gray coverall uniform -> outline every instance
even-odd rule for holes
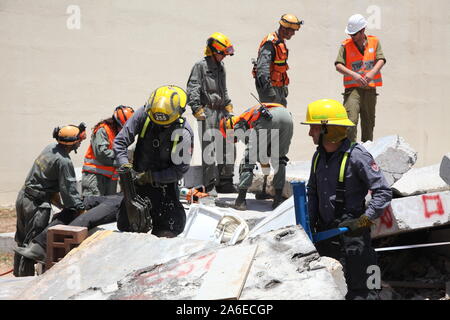
[[[267,154],[274,169],[276,169],[274,176],[273,185],[275,189],[283,189],[285,183],[286,167],[288,160],[286,156],[289,150],[293,133],[293,123],[291,114],[285,107],[275,107],[268,109],[273,119],[266,118],[262,115],[255,121],[253,129],[256,134],[257,140],[253,142],[251,134],[245,148],[244,155],[240,165],[240,174],[239,189],[247,189],[251,186],[253,179],[253,170],[256,163],[251,159],[257,159],[258,162],[266,164],[268,159],[261,159],[260,155],[264,156]],[[279,149],[277,154],[271,154],[270,151],[273,145],[278,146]],[[258,146],[267,147],[267,152],[260,153]],[[237,124],[235,131],[240,130]],[[262,134],[265,128],[267,135]]]
[[[15,240],[20,247],[24,246],[28,243],[48,225],[51,212],[51,196],[55,193],[59,192],[65,208],[69,208],[75,211],[79,211],[85,209],[80,195],[76,187],[76,178],[73,164],[69,155],[62,144],[52,143],[45,148],[37,158],[28,174],[24,185],[17,196],[16,205],[17,223],[16,227]],[[14,257],[14,276],[23,276],[34,275],[34,262],[21,256],[16,253]]]
[[[226,74],[223,62],[217,63],[212,56],[206,56],[193,66],[187,85],[188,103],[191,107],[194,114],[203,106],[206,119],[198,122],[200,140],[202,148],[202,159],[203,183],[208,191],[214,186],[225,185],[233,182],[235,156],[236,150],[234,144],[227,147],[225,140],[218,131],[219,127],[219,121],[224,117],[229,116],[229,112],[223,108],[231,103],[226,86]],[[215,155],[208,155],[209,159],[205,159],[204,150],[213,142]],[[217,162],[218,172],[218,178],[216,171],[214,157]],[[214,138],[210,139],[212,134],[214,134]]]
[[[97,196],[112,195],[117,193],[117,181],[103,175],[85,171],[83,169],[82,176],[82,196]],[[110,142],[106,131],[102,126],[96,131],[98,132],[92,134],[91,139],[91,145],[96,158],[100,162],[106,166],[116,166],[114,150],[109,148]]]
[[[260,49],[258,55],[256,68],[256,72],[255,85],[261,102],[268,102],[279,103],[287,107],[287,102],[288,90],[287,86],[277,87],[272,86],[270,72],[270,67],[274,60],[276,54],[275,49],[271,41],[267,41]]]
[[[390,203],[392,196],[392,192],[387,183],[381,170],[375,162],[371,154],[360,144],[355,145],[347,161],[348,166],[345,172],[345,194],[344,198],[345,206],[341,213],[335,211],[336,187],[343,153],[350,150],[350,140],[346,138],[336,152],[329,154],[320,146],[313,158],[311,172],[307,187],[308,209],[312,228],[318,231],[322,231],[337,227],[342,221],[357,218],[364,214],[373,220],[381,216]],[[363,229],[362,236],[350,236],[345,234],[317,243],[316,247],[320,255],[330,256],[340,261],[344,268],[344,273],[348,288],[347,299],[353,299],[357,297],[370,298],[377,297],[376,292],[367,288],[367,281],[368,277],[367,268],[371,265],[377,265],[376,253],[371,245],[370,228]],[[365,197],[371,189],[371,199],[366,207],[365,203]],[[314,173],[314,162],[318,151],[320,155],[316,163],[316,168]]]
[[[193,148],[193,131],[185,118],[180,118],[168,126],[157,125],[150,120],[145,131],[144,126],[149,115],[145,112],[145,107],[140,107],[126,123],[115,139],[113,148],[119,166],[129,162],[127,148],[135,141],[135,137],[139,135],[133,159],[133,169],[137,172],[150,171],[154,183],[136,187],[136,192],[143,198],[148,197],[152,202],[151,214],[153,221],[153,234],[159,235],[166,231],[177,235],[184,230],[186,219],[184,209],[179,199],[178,182],[189,169]],[[126,231],[128,227],[125,211],[121,210],[118,219],[118,229]]]

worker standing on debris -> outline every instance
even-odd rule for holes
[[[344,40],[341,46],[335,64],[336,70],[343,75],[343,82],[345,89],[344,94],[344,103],[349,119],[356,125],[349,128],[349,139],[356,142],[358,120],[361,116],[361,141],[364,142],[369,140],[373,141],[373,132],[375,124],[375,110],[377,99],[376,87],[382,86],[382,79],[380,71],[386,62],[379,39],[375,36],[365,35],[365,29],[368,23],[363,16],[359,14],[355,14],[349,18],[347,27],[345,31],[351,38]]]
[[[311,171],[307,187],[308,209],[312,229],[318,232],[338,227],[349,227],[349,232],[339,236],[317,243],[316,247],[320,255],[328,256],[339,260],[343,266],[348,289],[346,299],[370,299],[377,298],[377,292],[367,288],[368,267],[377,264],[376,254],[371,245],[370,227],[375,219],[379,218],[392,200],[392,193],[380,169],[369,152],[361,145],[350,141],[347,137],[347,128],[355,125],[348,119],[345,109],[341,103],[330,99],[321,99],[308,105],[306,121],[301,124],[310,125],[309,135],[318,146],[312,160]],[[371,190],[371,199],[366,206],[365,197]]]
[[[304,23],[304,21],[298,19],[295,15],[289,14],[284,14],[279,21],[279,27],[277,31],[268,34],[261,42],[259,47],[257,60],[254,64],[252,73],[255,80],[256,87],[260,101],[279,103],[287,107],[287,102],[289,79],[287,72],[289,68],[287,63],[288,57],[288,50],[285,41],[291,39]]]
[[[275,171],[273,182],[273,186],[275,190],[275,195],[272,207],[274,209],[284,201],[282,194],[285,183],[286,166],[288,161],[287,155],[293,134],[293,128],[292,115],[283,105],[275,103],[264,103],[249,109],[240,115],[221,119],[220,130],[223,136],[226,137],[228,129],[234,129],[234,135],[245,143],[244,157],[241,162],[239,171],[240,175],[238,190],[238,196],[234,204],[234,208],[240,210],[247,210],[246,199],[247,190],[251,186],[253,178],[253,171],[257,160],[261,165],[264,175],[268,175],[268,170],[270,173],[270,162]]]
[[[116,107],[111,117],[103,120],[96,124],[92,130],[91,143],[85,155],[82,173],[82,195],[97,195],[95,196],[111,195],[117,193],[117,188],[118,174],[115,165],[115,157],[113,149],[114,138],[129,118],[133,115],[134,111],[131,107],[121,105]]]
[[[80,126],[70,125],[54,128],[53,137],[58,141],[47,146],[37,158],[28,174],[24,184],[17,197],[16,204],[17,221],[15,239],[18,247],[26,247],[33,238],[43,230],[48,224],[51,212],[51,204],[69,209],[74,215],[84,212],[85,208],[80,195],[76,187],[76,178],[73,164],[69,154],[78,149],[81,143],[86,137],[85,124],[81,122]],[[14,257],[14,276],[34,276],[34,261],[27,259],[16,253]]]
[[[185,110],[187,96],[184,90],[176,86],[169,85],[160,87],[153,92],[144,106],[138,109],[115,138],[113,147],[120,170],[126,170],[132,168],[136,173],[136,193],[143,198],[148,197],[151,202],[151,217],[153,221],[153,233],[157,236],[174,237],[183,231],[186,220],[184,209],[179,200],[178,182],[188,170],[192,155],[193,147],[193,132],[185,118],[181,116]],[[137,135],[138,137],[132,165],[128,159],[127,148],[134,142]]]
[[[223,60],[226,56],[234,54],[234,49],[228,37],[221,33],[215,32],[208,39],[203,58],[193,66],[187,85],[188,103],[191,107],[194,116],[198,121],[200,141],[202,148],[202,168],[203,184],[210,195],[217,196],[217,192],[224,193],[235,193],[236,189],[233,183],[235,155],[235,145],[227,146],[223,138],[217,132],[219,128],[219,122],[221,118],[229,116],[233,114],[233,106],[229,97],[226,84],[226,75]],[[215,164],[217,160],[218,176],[217,176]]]

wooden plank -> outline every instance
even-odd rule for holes
[[[105,238],[113,233],[113,231],[111,230],[99,230],[89,237],[84,240],[80,245],[69,252],[66,256],[67,257],[72,255],[76,252],[83,249],[100,240]]]
[[[257,249],[257,245],[253,245],[249,246],[234,246],[225,248],[218,251],[216,257],[213,261],[209,270],[205,277],[197,295],[194,299],[201,300],[222,300],[239,299],[246,280]]]

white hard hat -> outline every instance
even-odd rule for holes
[[[365,18],[360,14],[354,14],[349,18],[347,26],[345,30],[347,34],[351,35],[356,33],[367,26],[367,22]]]

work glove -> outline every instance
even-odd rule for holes
[[[146,184],[153,184],[153,179],[152,174],[150,170],[143,172],[141,172],[136,174],[136,180],[135,180],[138,185],[142,186]]]
[[[369,216],[362,214],[359,218],[347,220],[342,222],[337,226],[340,227],[347,227],[349,230],[346,234],[350,236],[354,236],[354,237],[362,235],[365,228],[369,228],[370,226],[374,224],[368,217]]]
[[[119,170],[123,171],[127,171],[132,169],[133,167],[134,166],[130,163],[124,163],[126,164],[122,164],[119,169]]]
[[[233,105],[231,104],[229,104],[225,106],[224,109],[229,113],[233,113]]]
[[[204,108],[202,107],[200,107],[197,111],[193,113],[194,117],[198,120],[205,120],[206,118],[206,116],[204,112]]]

